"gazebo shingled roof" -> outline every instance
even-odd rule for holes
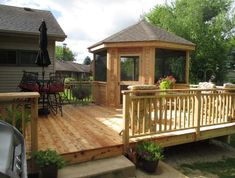
[[[89,49],[93,48],[102,44],[109,43],[113,43],[132,42],[146,42],[155,41],[173,43],[177,44],[181,44],[191,46],[195,46],[195,44],[185,39],[167,31],[159,27],[155,26],[151,24],[145,20],[141,20],[141,21],[117,33],[112,35],[105,39],[87,48]]]

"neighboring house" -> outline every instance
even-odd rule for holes
[[[142,20],[136,24],[125,29],[93,45],[88,48],[90,52],[94,53],[94,60],[93,69],[94,75],[93,98],[96,103],[114,106],[119,106],[122,102],[121,90],[126,89],[128,85],[143,84],[154,84],[162,77],[173,75],[176,79],[176,88],[184,88],[189,86],[189,61],[191,51],[195,50],[195,44],[187,40],[168,32],[165,30],[151,24],[144,20]]]
[[[65,78],[69,77],[70,78],[74,78],[76,80],[88,80],[91,73],[90,65],[85,65],[76,63],[72,61],[55,60],[55,69],[56,73],[61,75],[61,77]]]
[[[0,5],[0,92],[4,92],[15,91],[19,90],[17,87],[21,79],[24,70],[29,71],[39,72],[39,76],[41,79],[42,68],[37,66],[34,62],[36,58],[39,47],[39,32],[38,30],[43,18],[45,21],[47,26],[48,38],[48,50],[50,58],[52,64],[45,68],[45,78],[49,78],[48,77],[49,72],[54,72],[55,68],[55,41],[64,41],[66,37],[65,33],[63,31],[53,15],[50,11],[40,10],[28,8],[24,8],[16,7],[12,6]]]

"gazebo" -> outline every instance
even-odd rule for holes
[[[95,103],[110,106],[119,106],[122,102],[121,90],[126,89],[128,85],[143,84],[154,84],[159,78],[171,75],[176,78],[176,88],[184,88],[188,87],[189,81],[189,69],[190,51],[195,50],[195,44],[185,39],[168,32],[165,30],[153,25],[146,21],[143,20],[95,44],[88,48],[90,52],[94,54],[94,58],[93,71],[94,77],[93,98]]]

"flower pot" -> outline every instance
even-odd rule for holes
[[[156,172],[158,166],[159,160],[151,161],[140,158],[138,160],[138,164],[140,168],[149,173],[153,173]]]
[[[28,174],[28,178],[39,178],[39,172],[34,172],[36,173],[30,173]]]
[[[45,167],[41,169],[41,172],[42,178],[57,178],[58,173],[58,169],[55,165],[51,165],[46,167]]]

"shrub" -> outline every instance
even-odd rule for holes
[[[65,162],[63,158],[59,155],[58,155],[56,151],[49,149],[48,149],[44,151],[38,151],[33,154],[33,158],[35,158],[36,162],[37,165],[41,168],[43,168],[51,165],[55,166],[59,169],[65,166]]]
[[[163,149],[157,144],[153,142],[141,142],[141,143],[137,145],[137,155],[143,159],[146,160],[151,161],[162,160],[163,158]]]

